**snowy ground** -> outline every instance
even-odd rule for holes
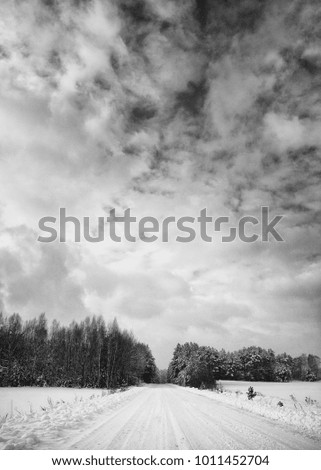
[[[101,396],[103,392],[99,389],[75,389],[71,388],[31,387],[19,387],[15,388],[5,387],[0,389],[0,419],[6,415],[11,416],[26,412],[35,411],[41,411],[42,408],[47,408],[49,405],[49,401],[55,403],[59,401],[69,402],[74,402],[77,400],[88,398],[92,396]]]
[[[294,382],[285,384],[281,383],[247,382],[222,381],[223,392],[219,393],[211,391],[188,388],[189,392],[206,397],[219,402],[231,405],[238,408],[252,412],[284,424],[289,425],[294,429],[307,435],[321,440],[321,402],[316,399],[320,397],[321,383],[310,383]],[[251,400],[249,400],[246,392],[251,385],[258,394]]]
[[[20,406],[22,411],[15,410],[14,414],[3,415],[0,421],[0,449],[26,449],[41,448],[48,449],[56,446],[72,430],[83,429],[84,425],[98,418],[100,414],[113,410],[142,390],[138,389],[131,389],[125,392],[118,391],[117,393],[109,394],[105,391],[84,389],[78,390],[50,388],[43,389],[35,388],[27,392],[27,396],[32,402],[32,406],[23,405],[22,396],[18,394],[18,389],[12,389],[12,396],[17,395],[20,399]],[[20,392],[26,391],[23,387]]]
[[[299,402],[304,402],[306,397],[319,401],[321,405],[321,382],[298,382],[298,381],[286,383],[266,382],[229,381],[221,381],[221,383],[226,390],[246,392],[251,385],[254,389],[254,390],[259,392],[266,396],[275,397],[282,399],[289,399],[290,395],[293,395]]]
[[[170,385],[150,385],[112,394],[105,395],[101,392],[69,401],[59,400],[59,393],[39,410],[31,409],[9,416],[0,423],[0,449],[182,449],[321,449],[321,410],[316,404],[309,405],[291,401],[285,403],[282,408],[277,405],[279,398],[258,396],[250,402],[244,393],[225,392],[221,393],[191,389]],[[46,389],[47,394],[52,389]]]

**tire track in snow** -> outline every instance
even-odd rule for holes
[[[139,393],[132,395],[115,410],[110,410],[100,419],[99,423],[89,428],[81,434],[65,441],[64,448],[69,449],[167,449],[236,449],[321,449],[321,443],[298,433],[289,427],[280,424],[264,417],[224,404],[173,385],[152,385],[141,388]]]

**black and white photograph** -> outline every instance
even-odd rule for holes
[[[136,464],[134,451],[176,451],[176,458],[188,451],[208,451],[192,458],[195,466],[253,465],[268,468],[270,451],[321,451],[321,2],[317,0],[0,0],[0,460],[20,450],[89,452],[90,461],[80,455],[74,465],[113,465],[111,451],[132,451],[133,461],[122,461],[123,466]],[[176,462],[152,457],[148,465],[182,465]],[[95,451],[106,451],[104,463],[95,461]],[[52,465],[73,465],[66,461],[52,458]]]

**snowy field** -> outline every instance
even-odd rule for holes
[[[100,389],[84,389],[40,387],[21,387],[19,388],[0,388],[0,418],[8,415],[9,417],[26,412],[40,411],[52,404],[63,401],[67,403],[71,403],[92,397],[100,397],[106,392]],[[237,381],[219,381],[225,390],[234,392],[239,391],[245,394],[250,385],[256,391],[267,397],[272,397],[284,400],[290,400],[290,395],[292,395],[300,402],[304,404],[306,396],[321,403],[321,382],[302,382],[280,383],[255,382]]]
[[[92,421],[96,420],[105,413],[116,409],[130,399],[136,394],[141,392],[142,388],[134,388],[123,393],[119,391],[113,394],[108,394],[104,391],[89,389],[81,389],[45,388],[41,389],[35,388],[30,391],[29,398],[32,398],[34,407],[24,411],[17,411],[13,416],[7,415],[0,418],[0,449],[10,450],[27,449],[44,449],[53,448],[64,440],[66,434],[72,430],[81,430]],[[38,406],[46,400],[45,407]],[[27,390],[22,387],[21,391]],[[50,400],[45,399],[49,396]]]
[[[47,408],[52,401],[54,403],[62,401],[69,403],[82,399],[88,398],[92,396],[101,396],[103,392],[99,389],[75,389],[71,388],[31,387],[19,387],[15,388],[5,387],[0,389],[0,418],[6,415],[12,416],[20,413],[34,411],[41,411],[42,408]]]
[[[146,395],[158,414],[161,406],[157,406],[157,394],[163,387],[168,395],[168,406],[174,406],[172,413],[176,420],[175,395],[180,404],[181,394],[188,405],[189,401],[186,395],[194,394],[209,398],[223,404],[230,406],[230,410],[237,408],[251,412],[254,417],[259,415],[271,419],[277,423],[287,425],[301,434],[320,443],[321,435],[321,403],[312,401],[320,397],[320,383],[304,383],[294,382],[289,384],[241,382],[223,382],[225,389],[222,393],[213,391],[184,388],[171,385],[132,388],[124,393],[119,392],[111,394],[99,389],[31,388],[0,388],[1,415],[0,420],[0,449],[42,449],[63,448],[64,442],[70,434],[83,432],[92,426],[96,427],[100,420],[117,411],[116,421],[119,425],[119,410],[123,410],[124,417],[137,417],[135,405],[140,400],[143,404],[143,409],[146,408]],[[250,385],[259,393],[253,400],[248,400],[246,392]],[[141,416],[141,433],[145,428],[145,424],[150,421],[150,415]],[[227,409],[222,407],[222,421]],[[186,427],[192,424],[187,421]],[[312,400],[306,401],[306,396]],[[129,408],[132,402],[133,409]],[[186,413],[181,414],[185,417]]]
[[[298,382],[282,383],[221,381],[220,383],[223,387],[223,391],[221,392],[188,388],[186,390],[235,407],[252,412],[284,424],[288,425],[310,437],[321,439],[321,407],[320,392],[321,382]],[[246,393],[251,385],[258,394],[251,400],[249,400]]]
[[[298,382],[298,381],[286,383],[266,382],[229,381],[223,381],[220,382],[225,390],[229,390],[234,392],[239,391],[245,393],[251,385],[257,393],[258,392],[266,396],[274,397],[286,400],[292,395],[300,402],[304,402],[306,397],[319,401],[321,405],[321,381],[317,382]]]

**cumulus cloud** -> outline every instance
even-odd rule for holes
[[[214,2],[161,0],[84,0],[80,1],[38,0],[15,2],[4,0],[0,6],[0,230],[0,306],[7,314],[17,310],[27,319],[44,311],[64,322],[93,313],[105,315],[107,321],[118,315],[121,325],[134,330],[142,340],[156,344],[153,348],[161,367],[165,367],[175,343],[189,340],[231,349],[254,343],[295,354],[304,352],[308,343],[312,352],[320,354],[320,297],[319,293],[320,231],[320,105],[319,96],[320,46],[318,38],[320,6],[308,0]],[[282,229],[285,240],[283,244],[206,243],[196,239],[192,244],[164,243],[74,243],[40,245],[37,241],[39,217],[58,214],[59,207],[66,207],[68,215],[97,217],[106,215],[113,206],[120,212],[130,206],[136,217],[151,215],[162,219],[168,215],[196,217],[205,206],[212,217],[229,216],[234,224],[243,215],[258,215],[261,206],[270,205],[271,214],[283,214]]]

